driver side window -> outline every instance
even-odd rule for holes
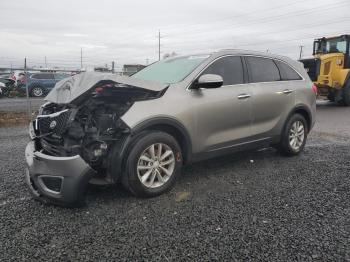
[[[223,79],[223,85],[227,85],[242,84],[244,83],[243,69],[242,62],[241,58],[238,56],[229,56],[221,58],[220,58],[214,62],[206,69],[204,71],[201,75],[208,74],[215,74],[220,75]]]

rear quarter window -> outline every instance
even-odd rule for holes
[[[299,80],[303,79],[301,77],[295,70],[285,63],[280,61],[275,61],[280,71],[281,79],[282,80]]]
[[[39,77],[41,76],[38,74],[33,74],[33,76],[32,74],[30,78],[35,79],[43,79]]]
[[[268,58],[255,57],[251,57],[247,56],[249,57],[245,57],[249,71],[249,79],[251,83],[262,82],[268,82],[277,81],[281,80],[279,70],[273,60]]]

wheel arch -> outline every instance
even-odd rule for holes
[[[174,119],[166,117],[160,117],[144,121],[134,127],[131,132],[132,136],[136,135],[144,131],[149,130],[161,131],[167,133],[171,135],[176,139],[179,144],[182,151],[183,159],[183,163],[187,163],[191,162],[192,158],[192,145],[190,137],[188,132],[184,126],[178,121]]]
[[[41,83],[33,82],[35,83],[31,83],[28,87],[28,91],[31,96],[32,94],[33,87],[34,88],[39,87],[43,90],[43,94],[45,92],[45,88]]]
[[[299,114],[303,116],[305,119],[307,123],[308,131],[309,133],[312,127],[312,115],[310,110],[304,105],[297,105],[290,113],[287,118],[286,123],[290,117],[295,114]]]
[[[186,129],[181,123],[174,119],[161,117],[144,121],[140,123],[130,130],[130,133],[126,134],[121,140],[116,142],[111,151],[107,159],[107,164],[108,176],[113,180],[111,181],[117,182],[121,176],[124,168],[125,168],[126,157],[127,157],[132,147],[140,136],[146,131],[162,131],[167,133],[173,136],[178,142],[182,151],[184,164],[188,163],[192,161],[192,145],[190,137]]]

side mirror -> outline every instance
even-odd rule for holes
[[[205,74],[201,76],[200,76],[196,82],[194,87],[197,88],[218,88],[222,86],[223,84],[223,79],[220,75],[212,74]]]

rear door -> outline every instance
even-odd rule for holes
[[[44,80],[43,80],[45,87],[45,88],[50,89],[54,87],[56,82],[55,77],[54,79],[54,74],[50,73],[45,73],[47,74],[43,74],[42,76]]]
[[[246,56],[245,59],[247,65],[252,96],[252,134],[257,139],[268,139],[280,135],[281,129],[288,115],[294,107],[295,101],[295,93],[293,89],[293,85],[288,81],[284,81],[281,77],[280,70],[275,61],[270,58],[250,56]]]
[[[214,151],[221,149],[228,148],[236,144],[247,141],[251,133],[251,106],[249,85],[245,83],[243,64],[240,56],[225,56],[214,61],[201,75],[206,74],[216,74],[222,76],[224,83],[222,87],[213,89],[206,89],[194,90],[191,93],[194,99],[194,118],[197,124],[196,141],[200,151]]]

